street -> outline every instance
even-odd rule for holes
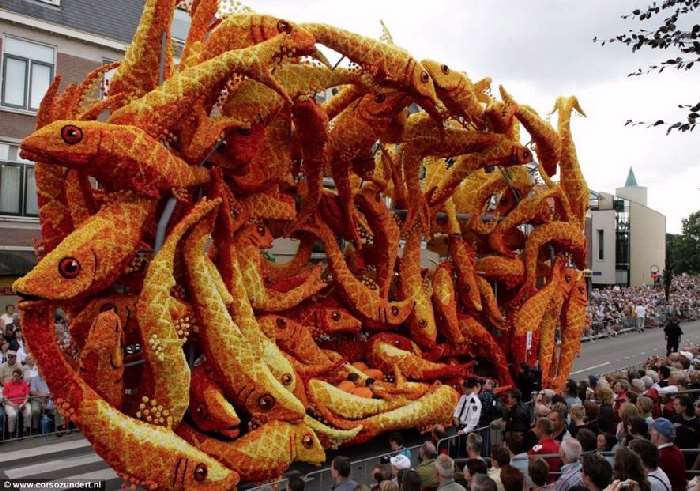
[[[591,374],[597,374],[610,372],[644,362],[649,357],[655,355],[665,355],[666,344],[662,328],[650,328],[643,333],[631,332],[625,333],[613,338],[604,338],[583,343],[581,353],[574,366],[571,377],[578,381],[586,378]],[[681,340],[680,348],[687,342],[695,343],[700,342],[700,321],[681,324],[684,334]]]

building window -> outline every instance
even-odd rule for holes
[[[38,109],[40,103],[53,78],[54,68],[54,49],[47,46],[10,37],[4,37],[3,42],[4,52],[2,68],[2,104],[9,107],[34,111]]]
[[[598,260],[604,260],[604,231],[602,230],[597,230],[598,248]]]
[[[0,215],[6,215],[32,217],[38,216],[38,207],[33,163],[20,158],[18,154],[19,146],[0,142]]]
[[[171,29],[171,35],[173,39],[181,45],[184,45],[188,35],[191,23],[190,17],[187,11],[178,8],[175,11]]]

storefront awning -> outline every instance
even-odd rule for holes
[[[33,268],[37,263],[35,255],[33,251],[0,250],[0,276],[23,276]]]

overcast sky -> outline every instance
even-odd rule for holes
[[[591,41],[594,36],[606,38],[623,32],[628,26],[620,15],[648,5],[652,0],[529,0],[433,0],[429,1],[365,0],[250,0],[244,3],[260,13],[267,13],[297,21],[325,22],[373,37],[381,35],[380,18],[387,24],[395,42],[418,58],[431,58],[448,64],[451,68],[466,71],[473,81],[491,75],[495,92],[502,83],[518,101],[533,106],[542,114],[549,113],[557,95],[576,95],[588,117],[575,117],[572,126],[580,162],[590,188],[597,191],[614,192],[615,187],[623,186],[630,166],[634,169],[639,185],[648,186],[649,206],[667,215],[667,232],[679,233],[682,219],[700,207],[700,132],[665,135],[665,129],[628,128],[623,125],[627,119],[643,120],[670,119],[682,116],[676,105],[699,102],[700,67],[689,72],[672,70],[640,77],[627,77],[628,73],[639,67],[670,58],[669,53],[647,50],[633,54],[627,47],[615,44],[603,47]],[[700,23],[698,13],[692,23]]]

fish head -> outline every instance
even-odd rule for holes
[[[453,91],[463,89],[463,85],[464,79],[460,73],[452,70],[446,64],[427,59],[421,61],[421,64],[433,80],[435,88],[438,92],[443,91],[451,94]]]
[[[27,159],[79,169],[83,167],[96,158],[99,154],[104,131],[107,124],[94,121],[59,120],[45,126],[31,134],[22,141],[20,155]]]
[[[326,458],[325,451],[321,443],[314,430],[304,423],[292,425],[293,439],[293,450],[296,454],[296,460],[318,465],[322,464]]]
[[[242,227],[237,236],[246,241],[244,242],[262,249],[268,249],[272,247],[273,236],[269,228],[262,222],[250,222]]]
[[[416,102],[420,105],[432,116],[438,120],[442,120],[446,118],[448,113],[442,101],[438,98],[435,87],[434,81],[429,72],[419,63],[415,62],[410,74],[410,79],[409,83],[411,91],[416,98]]]
[[[361,321],[355,317],[347,310],[339,306],[329,306],[321,308],[321,318],[323,329],[327,334],[347,332],[348,333],[359,332],[362,327]]]
[[[93,239],[93,235],[85,232],[82,227],[68,236],[52,251],[47,255],[26,275],[14,282],[13,289],[18,295],[54,300],[64,300],[73,299],[89,292],[96,279],[98,267],[98,256]]]

